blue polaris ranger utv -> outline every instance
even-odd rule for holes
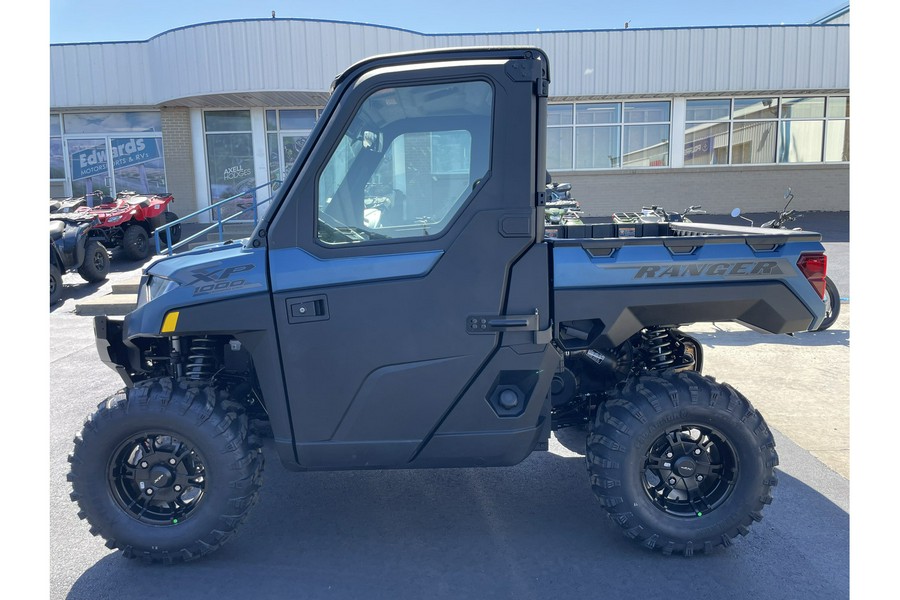
[[[535,451],[546,450],[553,430],[584,426],[589,483],[606,511],[634,541],[667,554],[689,555],[727,544],[761,518],[776,482],[777,453],[764,419],[737,390],[702,375],[703,348],[677,327],[696,322],[733,321],[776,334],[814,330],[824,317],[825,257],[818,233],[689,223],[578,225],[544,235],[545,143],[550,72],[546,54],[535,48],[466,48],[380,56],[360,62],[336,78],[331,99],[266,215],[247,239],[212,245],[156,261],[144,270],[136,309],[123,318],[96,317],[95,330],[100,358],[121,375],[126,388],[101,403],[75,440],[70,475],[72,494],[91,530],[127,556],[166,563],[195,559],[223,545],[243,522],[258,498],[264,459],[257,431],[268,433],[283,466],[296,470],[514,466]]]

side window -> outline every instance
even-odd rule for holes
[[[426,237],[441,233],[461,210],[489,168],[493,90],[487,82],[474,81],[382,89],[369,96],[358,111],[319,176],[317,237],[321,242],[331,245],[351,244],[372,240]]]

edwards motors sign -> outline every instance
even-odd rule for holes
[[[153,138],[118,138],[112,140],[112,147],[113,168],[117,169],[149,162],[161,158],[161,140]],[[107,160],[107,149],[95,147],[71,153],[71,172],[73,181],[87,178],[97,175],[105,175],[108,169]]]

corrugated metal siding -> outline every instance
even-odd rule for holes
[[[849,88],[849,26],[786,26],[508,33],[465,35],[429,35],[372,25],[308,20],[249,20],[205,24],[168,31],[146,42],[61,45],[51,46],[51,107],[179,104],[178,100],[212,95],[283,91],[328,91],[333,78],[350,64],[375,54],[440,47],[483,45],[525,45],[543,48],[551,59],[552,97],[610,97],[761,92],[779,90],[841,90]]]
[[[50,46],[50,84],[51,106],[137,106],[154,104],[150,99],[151,95],[146,43],[118,43],[112,44],[69,45]]]

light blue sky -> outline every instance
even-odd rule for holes
[[[311,1],[267,0],[263,2],[243,0],[158,0],[152,3],[117,0],[49,0],[50,43],[132,40],[144,40],[169,29],[204,22],[233,19],[270,18],[273,9],[279,18],[306,18],[361,22],[396,27],[426,33],[449,33],[622,28],[627,20],[634,28],[808,23],[844,5],[841,0],[755,0],[751,2],[736,2],[728,0],[628,0],[519,0],[515,1],[455,0],[437,3],[426,0],[343,0]]]

